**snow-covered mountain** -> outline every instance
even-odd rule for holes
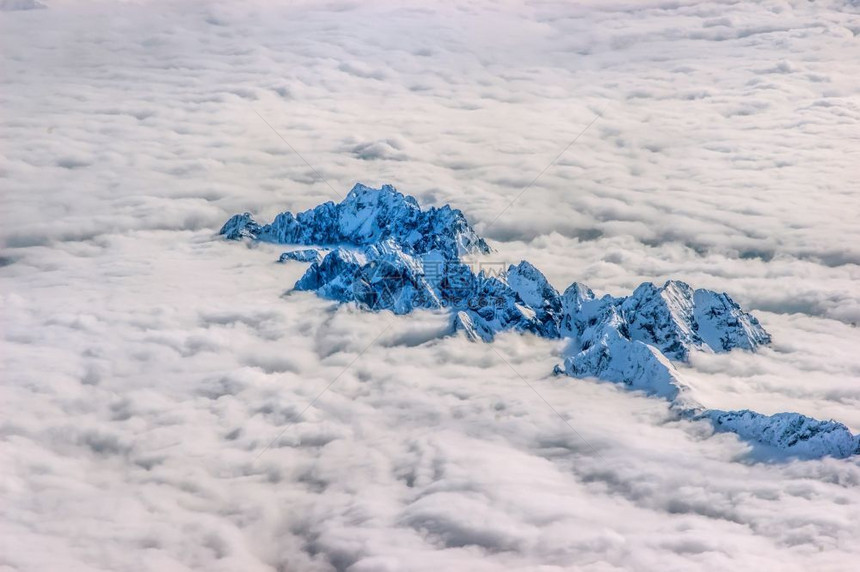
[[[769,416],[754,412],[710,410],[692,400],[675,362],[687,362],[692,351],[726,352],[738,349],[753,351],[771,340],[756,318],[741,309],[727,294],[693,288],[683,282],[670,280],[661,287],[645,282],[627,297],[597,296],[586,286],[576,282],[560,294],[537,268],[525,261],[494,273],[474,268],[460,258],[465,255],[490,253],[489,245],[471,228],[461,211],[449,207],[422,209],[413,197],[403,195],[387,184],[376,190],[357,183],[340,205],[329,202],[299,214],[281,213],[271,224],[259,225],[247,213],[231,217],[220,231],[226,238],[329,247],[328,251],[309,249],[285,252],[279,260],[311,263],[294,288],[340,302],[354,304],[371,311],[389,310],[402,315],[417,309],[435,309],[451,313],[451,332],[463,331],[469,339],[489,342],[504,331],[527,332],[546,338],[567,338],[569,355],[554,371],[578,378],[599,378],[669,400],[683,418],[711,421],[716,431],[731,431],[741,438],[797,456],[846,456],[860,452],[860,438],[835,421],[817,421],[793,412]]]
[[[694,290],[684,282],[670,280],[660,289],[649,283],[641,284],[632,295],[619,301],[617,305],[627,324],[630,337],[653,345],[670,358],[686,362],[691,349],[722,352],[738,348],[749,350],[770,343],[770,337],[760,325],[756,318],[745,312],[725,293],[721,294],[702,289]]]
[[[770,342],[770,337],[753,316],[743,311],[729,296],[702,289],[694,290],[684,282],[669,281],[661,288],[647,282],[641,285],[630,296],[617,298],[607,295],[598,299],[586,285],[574,283],[563,293],[560,332],[574,342],[571,347],[576,348],[557,370],[575,377],[594,377],[619,383],[669,399],[677,399],[684,388],[681,376],[669,360],[687,362],[690,351],[726,352],[736,348],[751,350]]]
[[[327,202],[314,208],[294,215],[288,211],[277,215],[271,224],[260,225],[248,213],[233,215],[219,232],[228,239],[249,238],[267,242],[284,244],[327,245],[347,244],[357,246],[373,245],[390,238],[405,251],[416,254],[438,251],[447,259],[457,259],[461,255],[491,252],[490,248],[467,222],[462,212],[447,206],[422,210],[414,198],[400,193],[391,185],[383,185],[381,189],[373,189],[357,183],[340,204]]]
[[[781,451],[789,451],[794,455],[805,458],[814,458],[826,456],[841,458],[860,453],[860,435],[854,436],[844,424],[834,421],[821,421],[796,413],[780,413],[769,416],[748,410],[734,411],[706,410],[695,417],[711,420],[716,431],[735,433],[743,439],[750,440]]]

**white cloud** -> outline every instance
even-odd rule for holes
[[[2,565],[21,570],[222,570],[625,569],[848,569],[858,556],[860,466],[856,459],[754,464],[737,438],[674,419],[664,403],[605,384],[549,376],[562,348],[545,340],[504,334],[495,344],[519,375],[488,347],[438,336],[444,317],[369,315],[299,293],[283,296],[304,266],[275,264],[278,248],[222,243],[213,234],[230,214],[249,210],[262,218],[336,199],[355,182],[392,183],[428,204],[451,203],[484,228],[506,263],[529,258],[560,288],[577,279],[602,292],[621,294],[644,280],[675,278],[728,293],[759,316],[774,336],[774,347],[756,355],[698,356],[686,376],[707,406],[797,411],[860,428],[857,403],[860,241],[853,147],[858,120],[857,6],[846,2],[740,4],[639,2],[542,3],[463,6],[245,3],[88,3],[57,0],[43,10],[0,11],[0,130],[2,377]],[[489,224],[599,111],[604,116],[496,222]],[[518,376],[527,378],[580,435],[574,434]],[[258,111],[311,165],[295,155],[253,112]],[[289,422],[335,378],[336,382],[294,425]]]

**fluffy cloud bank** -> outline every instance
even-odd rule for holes
[[[468,214],[507,263],[529,257],[559,287],[578,279],[613,295],[671,276],[727,292],[757,314],[774,337],[774,347],[755,355],[698,356],[685,374],[702,401],[724,409],[793,410],[860,428],[858,246],[852,151],[857,125],[856,7],[848,2],[507,4],[500,6],[312,4],[116,3],[43,2],[48,9],[0,11],[0,119],[2,350],[2,567],[25,570],[159,569],[254,570],[591,569],[850,569],[857,557],[860,469],[856,460],[755,464],[745,445],[702,424],[674,421],[665,404],[604,384],[550,377],[562,348],[531,337],[501,336],[492,350],[458,338],[436,339],[444,321],[432,313],[403,318],[367,315],[298,293],[283,295],[304,269],[270,263],[280,252],[265,246],[233,249],[213,236],[227,215],[249,208],[262,218],[336,199],[357,181],[394,183],[426,204],[451,203]],[[498,221],[491,222],[599,112],[601,117]]]

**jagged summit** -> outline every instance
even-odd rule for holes
[[[219,233],[230,239],[249,238],[262,241],[282,244],[367,246],[391,239],[405,251],[415,254],[423,254],[436,250],[447,259],[455,260],[464,255],[489,253],[491,249],[469,224],[461,211],[447,206],[422,210],[415,198],[398,192],[393,186],[387,184],[376,190],[360,183],[355,185],[341,203],[326,202],[312,209],[296,214],[285,212],[277,215],[271,223],[262,225],[253,220],[250,213],[238,214],[230,218]]]
[[[598,378],[666,399],[682,418],[710,422],[716,431],[730,431],[749,441],[795,456],[846,456],[860,452],[860,439],[838,422],[814,420],[792,412],[769,416],[749,411],[711,411],[693,400],[676,363],[686,362],[693,351],[726,352],[738,349],[751,351],[770,342],[770,337],[755,317],[741,309],[727,294],[693,287],[673,279],[660,286],[643,282],[629,297],[597,296],[585,284],[573,283],[560,295],[540,270],[527,261],[491,269],[473,267],[460,260],[463,255],[489,253],[489,247],[467,222],[462,212],[447,206],[422,210],[414,198],[400,193],[388,184],[376,190],[358,183],[340,204],[326,203],[299,214],[281,213],[271,224],[259,225],[248,213],[233,216],[220,231],[228,239],[243,238],[285,244],[325,246],[327,251],[306,248],[283,253],[280,262],[295,261],[311,264],[294,287],[338,302],[353,303],[369,311],[387,310],[401,315],[420,309],[449,312],[452,332],[462,332],[471,340],[489,342],[504,331],[525,332],[546,338],[567,338],[567,356],[555,371],[579,378]]]
[[[780,451],[790,450],[794,455],[804,458],[816,458],[824,456],[831,456],[839,458],[860,454],[860,435],[854,435],[844,424],[831,420],[821,421],[796,413],[779,413],[769,416],[749,410],[733,411],[707,410],[696,417],[711,420],[716,431],[734,433],[743,438]]]
[[[549,301],[546,305],[539,304],[541,292],[554,291],[541,273],[526,263],[511,267],[496,275],[473,271],[471,267],[457,260],[446,259],[437,249],[420,256],[409,252],[391,238],[362,248],[335,248],[319,261],[314,261],[295,285],[296,290],[313,291],[322,297],[342,302],[354,302],[366,309],[374,311],[389,310],[400,315],[418,309],[452,309],[452,329],[465,331],[470,339],[491,341],[497,333],[509,330],[534,333],[546,337],[558,337],[555,317],[550,315],[561,307]],[[301,250],[296,256],[286,252],[282,257],[311,260],[310,255]],[[538,305],[534,309],[523,297]]]
[[[719,352],[729,351],[735,348],[750,350],[770,342],[770,337],[761,326],[756,318],[742,310],[728,295],[702,289],[693,290],[687,283],[671,279],[659,288],[650,283],[641,284],[633,294],[620,302],[619,308],[628,325],[630,337],[653,345],[670,358],[682,361],[687,361],[691,349]]]

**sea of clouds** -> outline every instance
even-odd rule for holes
[[[428,311],[405,317],[368,313],[289,290],[306,266],[276,263],[278,247],[224,242],[215,233],[230,214],[250,210],[259,220],[341,198],[355,182],[393,184],[423,204],[459,207],[496,250],[489,262],[532,261],[561,290],[575,279],[614,296],[670,277],[728,293],[762,321],[775,343],[757,354],[697,355],[683,372],[701,403],[720,409],[790,410],[860,428],[860,195],[857,166],[860,162],[860,7],[852,1],[691,2],[667,0],[558,2],[112,2],[3,0],[0,4],[0,497],[0,570],[398,571],[403,570],[852,570],[860,556],[860,459],[760,462],[737,437],[672,417],[667,403],[609,384],[550,375],[564,344],[506,333],[490,346],[444,336],[448,318]]]

